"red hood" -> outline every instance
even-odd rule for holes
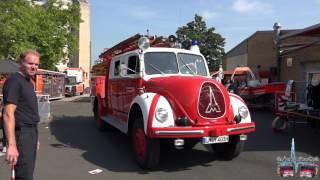
[[[208,124],[213,122],[218,123],[218,122],[225,123],[226,118],[229,114],[230,99],[226,90],[221,84],[214,80],[203,77],[193,77],[174,76],[170,77],[165,77],[153,78],[144,83],[147,91],[148,92],[152,92],[160,94],[166,97],[169,101],[174,110],[176,118],[179,117],[187,117],[195,123],[199,125],[203,125]]]

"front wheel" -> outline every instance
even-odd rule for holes
[[[143,122],[141,118],[139,118],[135,120],[132,131],[132,145],[135,158],[139,166],[143,169],[153,169],[158,165],[160,157],[160,144],[159,140],[153,139],[148,138],[145,134],[143,126]]]
[[[286,130],[288,124],[287,119],[286,119],[282,117],[278,116],[273,120],[272,124],[272,128],[274,132],[281,132],[285,131],[285,128]]]
[[[96,126],[99,131],[105,131],[107,126],[106,124],[107,123],[103,121],[100,117],[98,113],[98,108],[96,104],[94,107],[94,119]]]
[[[211,145],[215,153],[220,157],[227,160],[231,160],[239,155],[243,149],[244,145],[244,141],[241,141],[239,135],[233,135],[235,136],[230,136],[229,142],[228,143],[214,144]]]

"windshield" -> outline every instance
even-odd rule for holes
[[[72,85],[76,84],[76,77],[67,77],[66,81],[67,85]]]
[[[144,57],[145,69],[146,74],[150,75],[159,74],[178,74],[179,72],[183,74],[191,74],[196,75],[207,76],[207,73],[205,63],[202,57],[198,55],[189,54],[185,53],[178,53],[177,58],[174,52],[150,52],[146,53]],[[178,56],[178,61],[177,59]]]
[[[174,53],[166,52],[154,52],[150,53],[146,53],[144,57],[145,66],[145,70],[146,74],[150,75],[155,74],[177,74],[178,72],[178,67],[175,55]]]
[[[192,74],[196,75],[207,76],[206,66],[202,57],[198,55],[182,53],[178,53],[178,59],[180,72],[183,74]]]

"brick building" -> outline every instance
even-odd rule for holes
[[[281,30],[280,32],[278,44],[279,49],[276,46],[274,40],[275,35],[274,31],[258,31],[227,52],[223,59],[223,67],[227,70],[231,70],[238,66],[248,66],[256,73],[262,72],[269,73],[270,81],[276,81],[278,70],[277,63],[278,57],[277,50],[279,50],[280,71],[280,82],[286,82],[291,79],[296,80],[297,93],[297,97],[299,101],[303,102],[305,98],[305,91],[307,84],[311,83],[311,80],[315,85],[319,79],[320,81],[320,46],[319,42],[320,32],[320,24],[319,24],[302,29],[292,30]]]

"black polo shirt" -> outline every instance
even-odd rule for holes
[[[16,107],[15,115],[16,127],[20,127],[26,125],[34,125],[38,123],[40,119],[39,116],[38,111],[38,107],[37,98],[34,89],[33,85],[30,79],[25,77],[19,73],[15,73],[10,77],[6,80],[3,89],[3,99],[4,105],[9,104],[14,104],[18,107]]]

